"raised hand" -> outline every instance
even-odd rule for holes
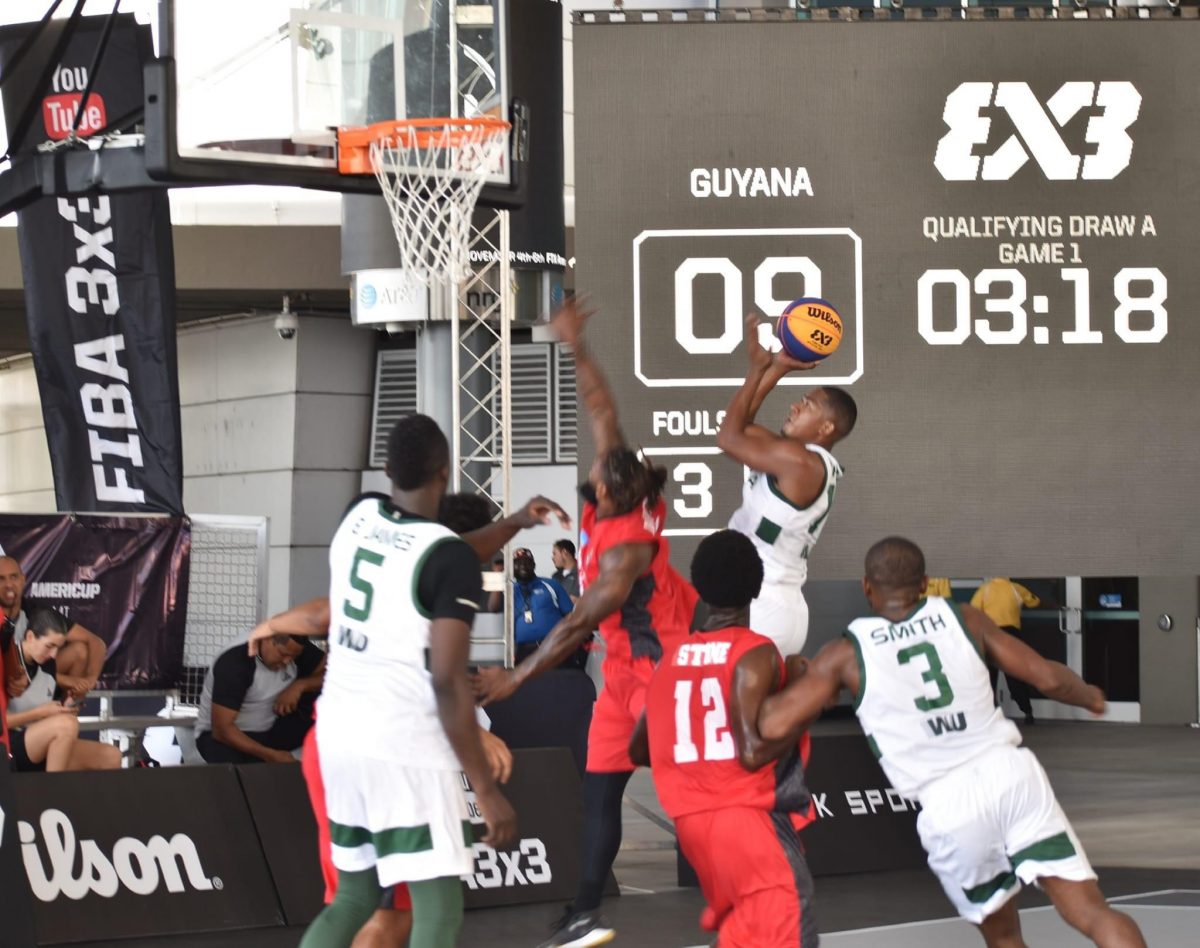
[[[584,301],[577,297],[570,297],[562,305],[551,317],[549,323],[560,341],[573,348],[577,345],[584,332],[588,320],[595,311],[584,307]]]
[[[556,517],[560,525],[565,529],[569,529],[571,525],[570,517],[558,503],[543,496],[537,495],[529,500],[516,514],[521,528],[526,529],[543,524],[549,524],[552,517]]]

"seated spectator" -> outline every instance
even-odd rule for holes
[[[552,549],[552,560],[556,568],[552,578],[566,589],[573,603],[578,602],[580,595],[580,586],[575,544],[570,539],[561,539],[556,541]]]
[[[56,657],[57,683],[77,705],[95,686],[107,653],[107,646],[101,638],[77,623],[69,623],[66,641]],[[48,604],[27,599],[24,595],[27,580],[16,559],[3,555],[0,559],[0,606],[14,624],[14,638],[20,642],[27,628],[29,615],[40,608],[52,608]],[[6,667],[9,678],[8,695],[17,696],[27,683],[19,668]]]
[[[206,675],[195,725],[197,750],[208,763],[293,762],[313,721],[313,703],[323,681],[326,655],[308,640],[279,634],[261,641],[257,656],[249,655],[245,641],[232,646],[216,658]]]
[[[22,635],[15,639],[15,675],[23,680],[19,695],[11,696],[8,703],[8,727],[13,766],[17,771],[45,771],[50,772],[114,769],[121,767],[121,752],[114,746],[80,738],[77,703],[56,682],[56,656],[67,641],[68,621],[53,609],[39,608],[27,613]]]

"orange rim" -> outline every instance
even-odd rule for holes
[[[373,143],[403,140],[408,146],[423,149],[440,146],[456,147],[476,137],[486,138],[503,133],[512,127],[510,122],[489,116],[470,118],[423,118],[407,120],[388,120],[365,126],[343,127],[337,129],[337,149],[338,171],[342,174],[374,174],[370,158],[370,148]]]

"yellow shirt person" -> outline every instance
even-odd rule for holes
[[[952,591],[949,577],[927,577],[927,589],[924,594],[925,597],[940,597],[949,599],[952,598]]]
[[[1000,577],[992,577],[984,582],[971,598],[970,605],[981,610],[1002,628],[1020,629],[1020,616],[1022,606],[1032,608],[1040,605],[1040,599],[1025,587],[1006,578]]]

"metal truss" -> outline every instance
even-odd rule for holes
[[[455,288],[451,316],[453,346],[451,359],[452,423],[451,447],[453,455],[452,490],[474,492],[490,497],[499,507],[499,517],[512,511],[511,362],[510,328],[515,308],[515,300],[509,238],[509,212],[502,210],[477,210],[470,238],[471,273]],[[506,595],[502,638],[472,638],[473,644],[503,645],[505,666],[512,667],[514,660],[512,595]],[[505,589],[511,589],[511,556],[505,556]]]

